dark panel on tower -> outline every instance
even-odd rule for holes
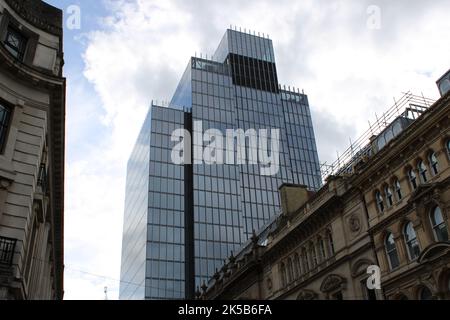
[[[230,53],[228,57],[228,62],[231,66],[233,83],[235,85],[247,87],[277,93],[279,93],[279,89],[277,75],[276,67],[275,63],[265,61],[252,58],[245,56]]]

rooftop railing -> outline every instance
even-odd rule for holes
[[[321,164],[321,170],[322,180],[325,182],[328,177],[332,175],[339,175],[344,173],[349,174],[353,174],[353,165],[359,162],[364,158],[366,159],[378,151],[372,147],[372,141],[398,118],[401,117],[411,120],[410,124],[413,122],[436,101],[422,96],[415,95],[410,92],[406,92],[397,102],[394,98],[394,105],[387,110],[381,117],[376,116],[376,120],[373,124],[369,122],[369,129],[362,134],[356,141],[350,143],[350,147],[341,154],[338,153],[336,160],[330,164],[326,163]]]

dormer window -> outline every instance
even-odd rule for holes
[[[27,38],[21,33],[16,29],[11,26],[9,26],[7,30],[6,37],[4,43],[4,44],[6,48],[13,56],[19,60],[23,60],[25,52],[27,40]]]

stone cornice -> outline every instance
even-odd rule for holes
[[[4,47],[5,46],[0,45],[0,68],[4,68],[6,72],[12,75],[17,79],[28,83],[32,82],[34,86],[42,87],[47,89],[56,86],[61,86],[65,80],[63,77],[54,75],[50,72],[44,72],[43,70],[32,67],[13,58],[9,53]]]
[[[39,29],[44,30],[52,34],[62,37],[63,31],[61,26],[63,25],[63,14],[61,10],[54,7],[40,0],[4,0],[9,6],[12,9],[22,18]]]

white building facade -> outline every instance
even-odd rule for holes
[[[66,80],[62,75],[63,53],[62,11],[39,0],[0,0],[0,299],[63,299],[63,224],[64,202],[65,99]]]

